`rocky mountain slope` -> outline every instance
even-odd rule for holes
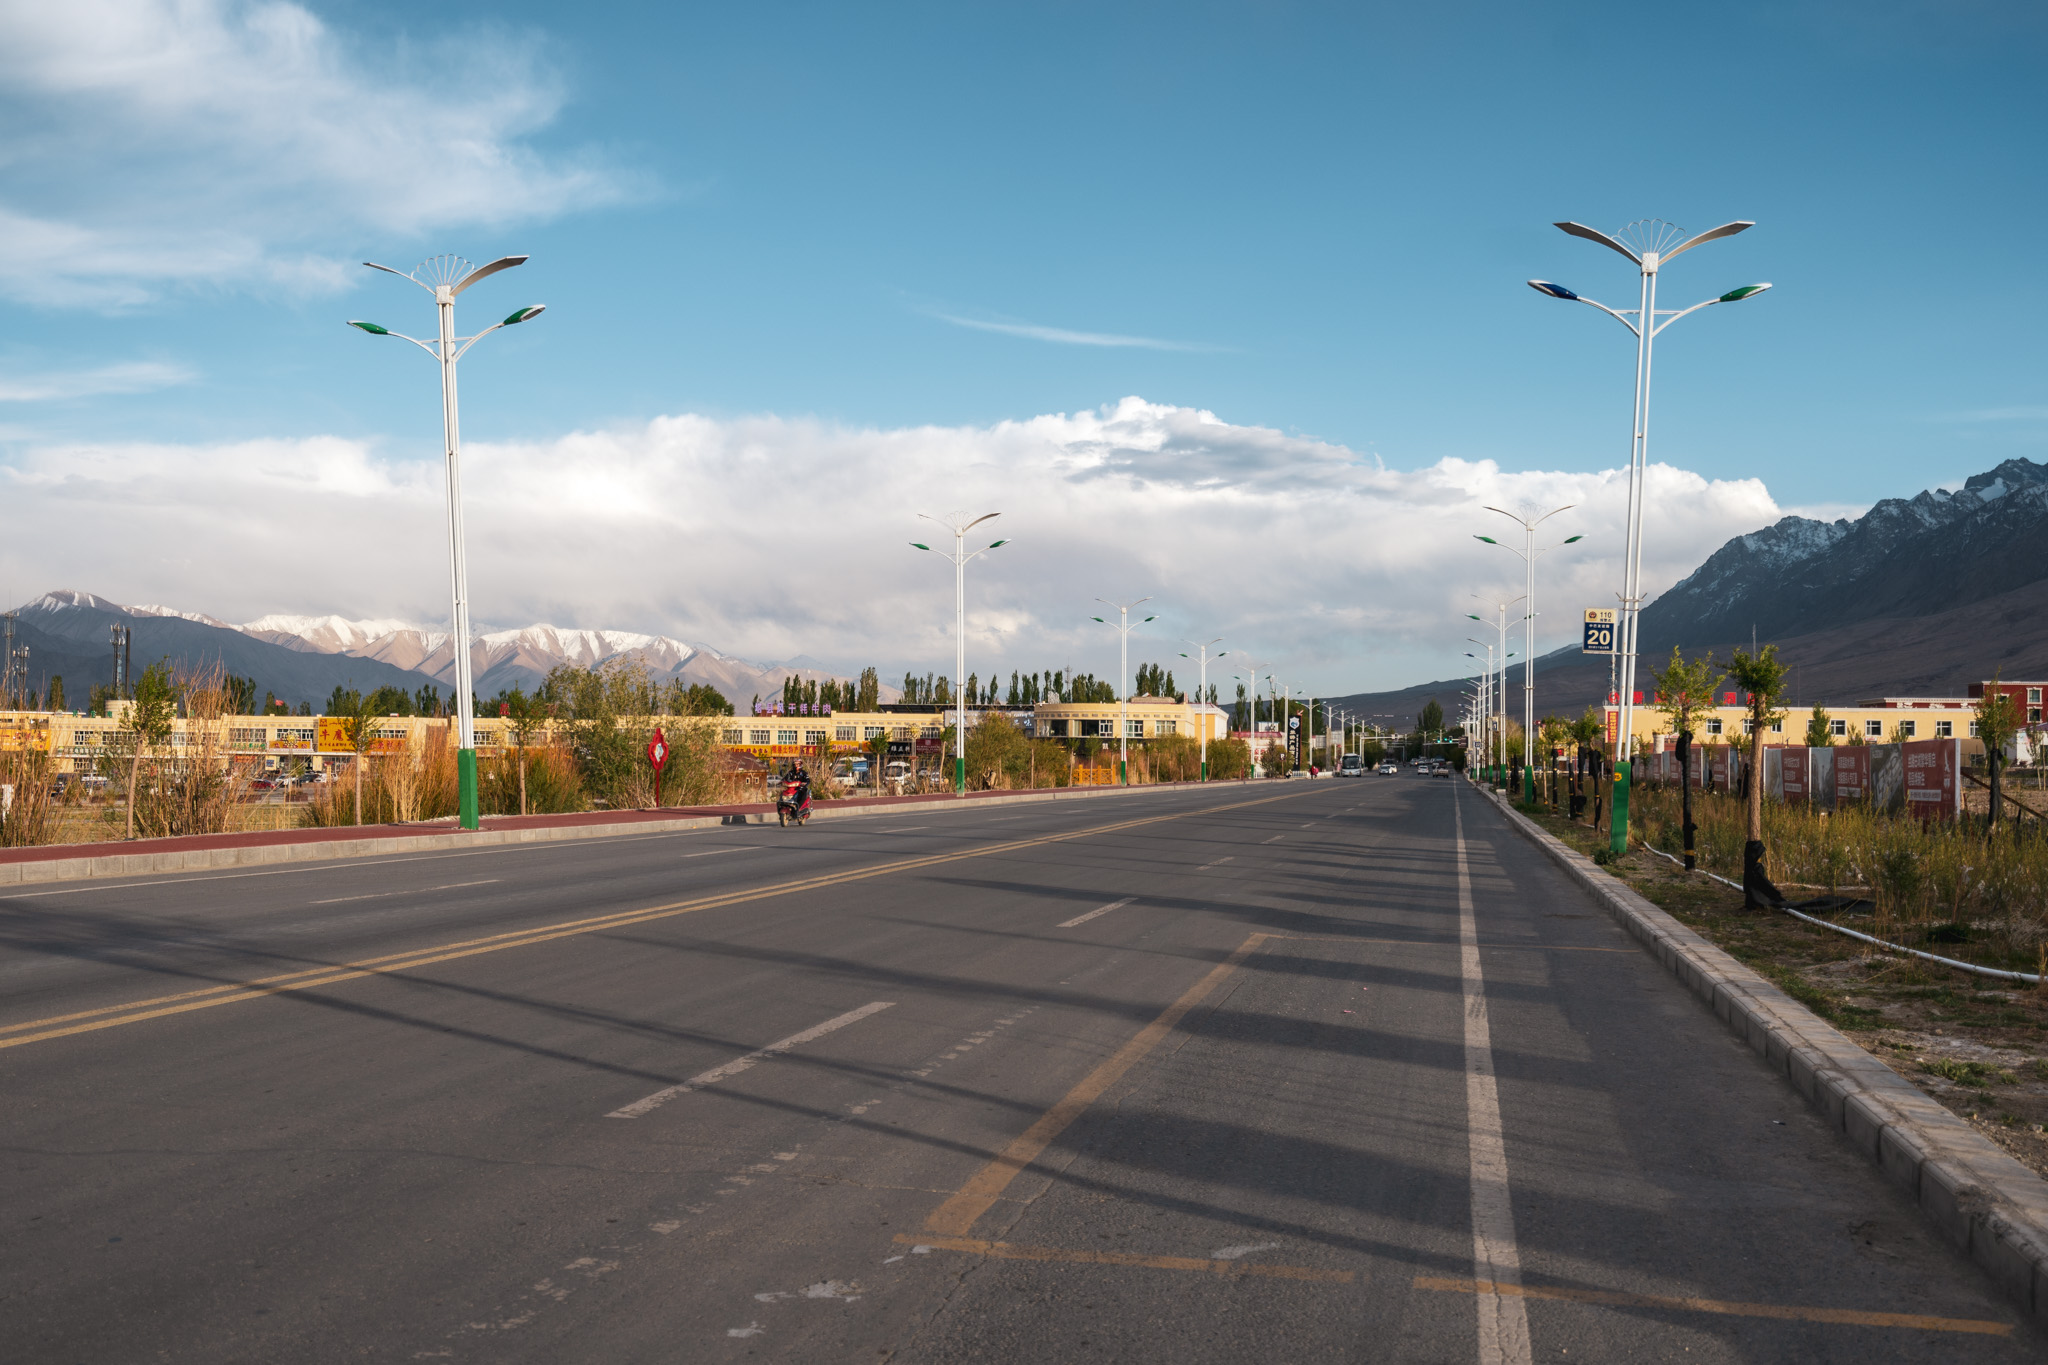
[[[1910,499],[1885,499],[1860,518],[1829,523],[1794,516],[1730,541],[1643,610],[1638,687],[1649,692],[1648,668],[1667,659],[1673,647],[1726,660],[1734,647],[1774,642],[1791,668],[1788,699],[1793,705],[1849,702],[1880,696],[1957,696],[1994,674],[2013,680],[2048,676],[2048,466],[2019,458],[1969,478],[1959,491],[1927,490]],[[1576,715],[1608,693],[1608,659],[1581,655],[1574,644],[1537,659],[1537,714]],[[1467,681],[1443,680],[1392,691],[1358,694],[1335,702],[1354,711],[1412,716],[1432,698],[1455,716]],[[1509,678],[1510,710],[1521,714],[1520,667]]]

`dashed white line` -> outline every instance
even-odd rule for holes
[[[840,1015],[724,1064],[609,1113],[605,1117],[616,1119],[635,1119],[652,1111],[676,1096],[714,1084],[750,1069],[761,1060],[783,1053],[893,1006],[894,1002],[877,1001]]]
[[[897,827],[874,831],[878,833],[888,833],[909,832],[925,829],[929,827],[920,826],[916,827]]]
[[[1284,832],[1271,836],[1267,839],[1260,841],[1263,843],[1270,843],[1275,841],[1284,837]]]
[[[1065,928],[1072,928],[1130,904],[1136,897],[1127,897],[1061,923],[1056,927]]]
[[[502,880],[494,878],[423,888],[412,888],[313,901],[311,905],[326,905],[402,895],[416,894],[494,884]]]
[[[716,849],[695,853],[679,855],[680,859],[699,858],[709,856],[717,856],[721,854],[763,851],[760,846],[750,846],[746,847],[733,847]]]
[[[1206,870],[1234,860],[1234,855],[1230,855],[1200,866],[1196,870]]]

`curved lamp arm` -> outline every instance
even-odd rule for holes
[[[1771,283],[1765,282],[1759,284],[1747,285],[1673,313],[1655,326],[1651,334],[1655,336],[1678,319],[1704,308],[1718,303],[1737,302],[1753,297],[1773,287]]]
[[[1551,282],[1532,279],[1526,282],[1534,289],[1550,297],[1568,301],[1580,302],[1596,308],[1614,318],[1630,330],[1632,334],[1640,335],[1637,325],[1628,315],[1599,302],[1579,295],[1563,286]]]
[[[344,324],[376,336],[391,336],[414,344],[438,360],[440,357],[435,345],[417,338],[391,331],[377,324],[359,320],[349,320]]]

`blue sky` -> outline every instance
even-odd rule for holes
[[[1454,460],[1512,476],[1592,476],[1623,461],[1633,342],[1609,319],[1537,297],[1522,281],[1543,276],[1618,305],[1634,297],[1628,264],[1549,225],[1570,217],[1610,230],[1653,216],[1695,231],[1740,216],[1759,226],[1671,266],[1662,302],[1683,305],[1753,280],[1777,285],[1761,300],[1688,317],[1660,341],[1652,456],[1713,483],[1759,480],[1777,509],[1850,510],[2048,448],[2042,159],[2048,19],[2022,4],[1770,4],[1659,12],[1619,6],[992,5],[151,5],[81,5],[72,20],[0,4],[0,110],[17,135],[1,169],[0,460],[46,474],[63,450],[114,445],[222,452],[251,443],[341,441],[402,465],[435,455],[436,396],[426,359],[344,330],[345,316],[428,328],[425,296],[347,262],[530,251],[532,263],[477,290],[465,321],[545,301],[544,319],[486,342],[464,366],[464,431],[471,442],[546,446],[581,432],[631,435],[680,414],[845,431],[982,430],[1051,414],[1098,413],[1129,396],[1348,452],[1363,465],[1420,473]],[[1370,656],[1324,643],[1304,617],[1265,647],[1341,684],[1395,681],[1439,650],[1413,625]],[[748,633],[671,606],[602,598],[587,607],[641,615],[573,624]],[[432,591],[350,604],[325,587],[320,601],[267,606],[366,615],[432,609]],[[10,577],[158,598],[63,566],[0,562]],[[1285,490],[1296,471],[1257,454],[1215,476]],[[580,597],[521,590],[507,607],[577,611]],[[1711,543],[1672,545],[1677,574],[1731,531],[1704,517]],[[956,494],[937,465],[905,499]],[[1149,565],[1162,581],[1208,570],[1166,556]],[[1283,502],[1265,534],[1288,535]]]

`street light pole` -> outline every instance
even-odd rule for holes
[[[1617,761],[1614,772],[1616,794],[1611,809],[1611,849],[1625,852],[1627,840],[1627,791],[1632,753],[1633,686],[1637,654],[1637,624],[1642,603],[1641,578],[1642,532],[1646,487],[1651,372],[1654,338],[1677,319],[1715,304],[1744,301],[1772,288],[1769,282],[1745,285],[1682,310],[1657,310],[1656,284],[1661,267],[1693,246],[1740,233],[1755,225],[1746,219],[1730,222],[1680,241],[1681,231],[1660,219],[1633,222],[1617,238],[1571,221],[1553,224],[1568,234],[1604,245],[1629,259],[1640,271],[1640,302],[1637,311],[1616,310],[1550,281],[1529,280],[1530,287],[1552,298],[1585,303],[1615,318],[1631,331],[1638,341],[1632,425],[1627,540],[1625,548],[1623,604],[1615,648],[1621,654],[1618,693]]]
[[[486,334],[527,321],[544,312],[545,304],[524,307],[468,339],[456,336],[453,318],[454,299],[472,285],[492,274],[523,264],[529,256],[506,256],[478,268],[460,257],[446,255],[428,259],[409,273],[366,261],[365,266],[410,280],[434,296],[438,315],[437,340],[430,342],[395,332],[373,323],[353,319],[346,324],[369,334],[410,341],[435,358],[441,370],[452,605],[452,653],[454,658],[458,738],[459,821],[462,828],[475,831],[479,826],[478,778],[475,753],[470,623],[460,486],[460,445],[456,366],[461,357]]]
[[[1101,598],[1095,599],[1119,610],[1120,618],[1114,627],[1120,634],[1120,671],[1117,688],[1118,694],[1119,784],[1128,786],[1128,727],[1126,719],[1126,708],[1129,680],[1128,657],[1128,637],[1134,626],[1128,619],[1128,610],[1149,600],[1149,596],[1126,604],[1117,604]],[[1156,620],[1156,616],[1147,616],[1137,624],[1141,625]],[[1109,624],[1104,617],[1092,617],[1099,623]]]
[[[1197,696],[1198,705],[1206,705],[1206,664],[1211,656],[1206,655],[1208,646],[1219,642],[1222,637],[1206,642],[1183,641],[1192,644],[1197,644],[1200,673]],[[1199,723],[1201,739],[1200,760],[1200,781],[1208,781],[1208,767],[1206,757],[1206,748],[1208,725],[1205,713]],[[1220,659],[1227,656],[1229,651],[1221,651],[1213,657]],[[1190,658],[1183,653],[1179,657]]]
[[[956,718],[955,757],[956,795],[964,795],[966,790],[964,750],[966,735],[964,700],[964,567],[967,562],[1009,542],[1006,538],[996,540],[982,550],[966,552],[963,545],[966,532],[982,522],[997,517],[1001,513],[988,513],[969,521],[960,521],[966,513],[952,512],[950,521],[920,513],[920,518],[934,521],[952,531],[955,537],[955,549],[949,556],[925,543],[912,542],[912,547],[950,558],[956,569],[956,666],[953,683]]]
[[[1535,657],[1536,600],[1535,593],[1535,561],[1541,554],[1582,539],[1581,534],[1568,537],[1557,545],[1537,549],[1533,542],[1535,528],[1550,517],[1569,509],[1572,505],[1566,505],[1534,518],[1490,506],[1485,509],[1508,517],[1525,528],[1525,548],[1520,550],[1483,535],[1474,536],[1478,540],[1507,549],[1521,556],[1525,562],[1526,585],[1524,599],[1528,605],[1524,616],[1525,632],[1524,701],[1525,753],[1524,772],[1525,800],[1534,801],[1533,771],[1528,761],[1534,732],[1533,673]]]

